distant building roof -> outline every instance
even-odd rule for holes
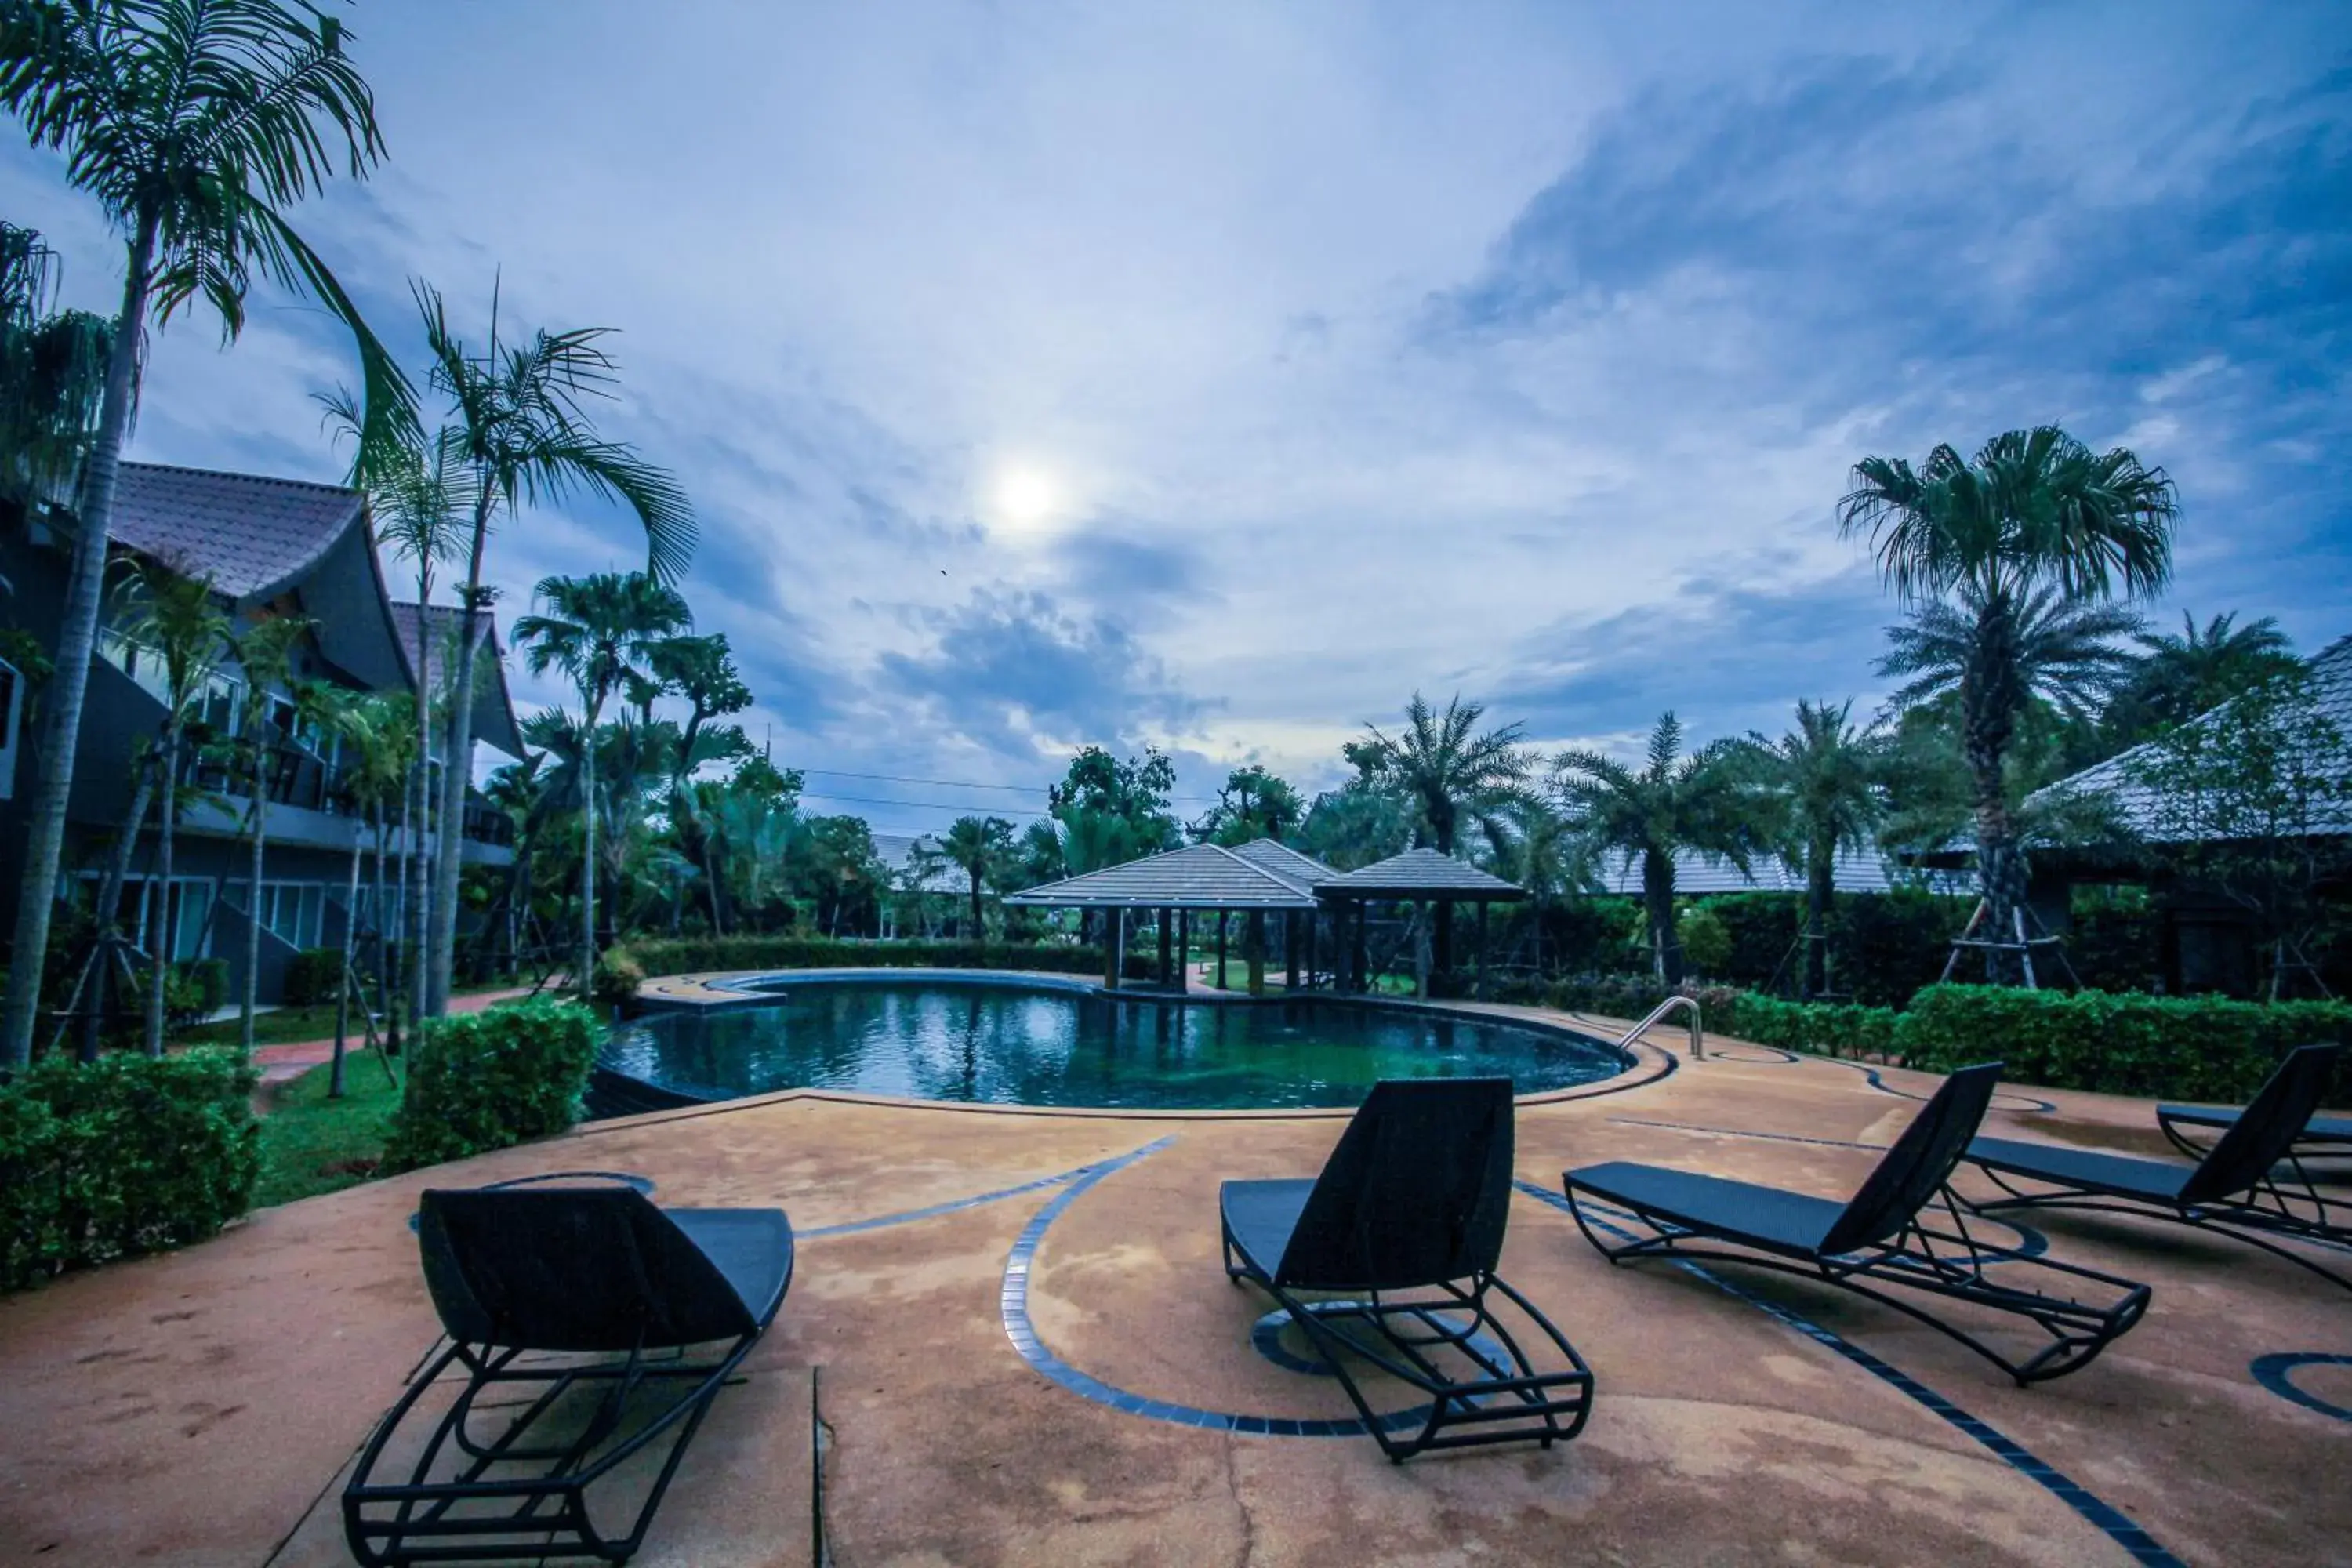
[[[1751,860],[1752,875],[1744,875],[1731,863],[1685,852],[1675,858],[1676,895],[1694,896],[1755,891],[1803,891],[1808,883],[1803,870],[1776,857],[1759,857]],[[1964,891],[1974,885],[1969,874],[1916,870],[1876,852],[1846,849],[1836,854],[1832,868],[1833,890],[1843,892],[1885,892],[1901,886],[1924,887],[1936,891]],[[1637,896],[1643,891],[1640,859],[1610,858],[1597,868],[1602,892]]]
[[[934,837],[873,832],[868,835],[878,858],[905,883],[905,879],[918,868],[918,851],[927,851],[938,857],[942,846]],[[908,889],[923,893],[969,895],[970,880],[961,868],[944,858],[923,865],[921,883]]]
[[[119,468],[110,539],[192,574],[208,577],[217,591],[243,606],[274,597],[297,583],[365,515],[365,500],[357,490],[310,482],[126,461]]]
[[[1318,902],[1307,885],[1234,849],[1204,842],[1031,889],[1006,898],[1007,904],[1028,907],[1140,908],[1217,910],[1314,910]]]
[[[477,739],[520,761],[524,756],[523,744],[512,707],[494,611],[481,612],[489,622],[484,651],[489,656],[490,678],[477,694],[472,730]],[[436,689],[441,678],[438,662],[446,651],[453,651],[461,630],[462,612],[455,605],[433,605],[426,611],[428,628],[424,641],[429,674],[425,684]],[[415,602],[392,600],[388,605],[403,666],[413,688],[418,679],[419,607]]]
[[[2152,758],[2153,744],[2144,742],[2083,772],[2046,786],[2030,798],[2040,800],[2060,795],[2107,795],[2131,830],[2146,840],[2163,842],[2154,792],[2135,780],[2134,773]],[[2347,739],[2352,739],[2352,635],[2334,641],[2309,662],[2308,669],[2317,710]],[[2352,821],[2315,825],[2336,832],[2352,834]],[[2201,724],[2210,721],[2208,714],[2191,722]]]
[[[1456,899],[1483,901],[1517,900],[1528,896],[1525,889],[1435,848],[1417,847],[1345,874],[1326,878],[1316,884],[1318,892],[1344,898]]]

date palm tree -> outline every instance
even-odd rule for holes
[[[1869,457],[1857,465],[1838,512],[1842,535],[1866,535],[1884,580],[1906,605],[1926,605],[1915,626],[1928,640],[1906,651],[1900,640],[1892,660],[1935,658],[1960,693],[1964,751],[1971,776],[1979,883],[1995,941],[2006,942],[2018,928],[2026,879],[2002,766],[2021,714],[2035,691],[2062,692],[2090,663],[2056,657],[2056,643],[2045,643],[2038,677],[2030,664],[2026,638],[2030,616],[2050,635],[2075,607],[2153,595],[2168,582],[2179,500],[2172,479],[2124,447],[2099,454],[2053,425],[1997,435],[1970,459],[1948,445],[1937,447],[1916,470],[1906,459]],[[1986,978],[2000,983],[2022,978],[2021,953],[1989,946]],[[2103,623],[2068,620],[2063,640],[2079,648],[2095,623],[2116,635],[2135,628],[2137,619],[2118,615]]]
[[[56,281],[55,256],[37,232],[0,220],[0,500],[27,512],[54,505],[71,491],[96,433],[110,353],[111,326],[105,319],[83,310],[52,311]]]
[[[19,898],[5,1018],[0,1018],[0,1064],[22,1064],[29,1053],[90,657],[95,645],[119,466],[151,314],[160,324],[201,300],[236,337],[255,274],[320,300],[355,334],[372,416],[380,421],[413,418],[412,393],[332,274],[282,211],[320,187],[338,168],[362,180],[383,152],[370,90],[349,57],[341,18],[273,0],[48,0],[0,5],[0,104],[19,118],[34,145],[63,152],[68,183],[91,195],[126,247],[123,289],[110,335],[103,394],[79,488],[78,519],[37,784],[28,812],[24,895]]]
[[[643,667],[656,644],[687,630],[691,619],[682,596],[646,574],[604,574],[573,578],[550,576],[536,585],[534,598],[544,609],[515,622],[515,640],[530,647],[528,664],[534,675],[559,668],[574,681],[583,700],[584,734],[594,738],[604,704],[631,679],[648,679]],[[593,976],[596,947],[595,907],[597,789],[595,781],[597,742],[583,746],[583,926],[577,984],[585,995]]]
[[[248,767],[249,802],[248,943],[240,997],[240,1037],[242,1048],[250,1053],[255,1045],[268,815],[273,764],[280,751],[275,692],[290,685],[293,655],[313,624],[302,616],[275,616],[257,622],[232,638],[232,652],[245,679],[242,750]]]
[[[1794,727],[1776,741],[1752,732],[1748,742],[1763,783],[1780,801],[1790,857],[1802,865],[1807,879],[1806,954],[1801,994],[1808,1000],[1826,990],[1826,921],[1833,895],[1836,854],[1867,847],[1885,814],[1885,741],[1874,728],[1849,723],[1852,704],[1799,700]]]
[[[189,715],[205,690],[206,680],[229,648],[230,621],[207,578],[182,573],[165,563],[150,563],[133,569],[129,583],[130,606],[121,629],[132,643],[157,658],[163,674],[164,717],[159,739],[160,817],[151,931],[150,982],[145,1001],[144,1044],[148,1056],[161,1057],[163,1047],[166,986],[176,940],[172,895],[181,750]],[[100,910],[100,921],[111,920],[112,910]]]
[[[1660,717],[1648,740],[1645,764],[1637,770],[1591,749],[1566,749],[1553,759],[1553,788],[1564,814],[1580,830],[1591,853],[1640,861],[1654,973],[1664,985],[1679,985],[1685,972],[1674,903],[1676,855],[1687,851],[1728,862],[1748,875],[1755,855],[1767,847],[1771,823],[1756,791],[1741,771],[1737,742],[1719,741],[1685,756],[1683,726],[1671,710]]]
[[[691,556],[697,529],[685,493],[667,472],[642,459],[630,446],[601,437],[588,416],[589,402],[614,396],[619,368],[603,345],[611,329],[588,327],[553,334],[541,329],[522,343],[500,344],[494,295],[488,350],[478,353],[450,327],[439,292],[422,283],[415,289],[431,360],[430,385],[447,398],[473,478],[473,507],[467,540],[467,574],[459,595],[464,613],[455,663],[443,808],[446,830],[436,849],[429,960],[428,1005],[436,1013],[446,1005],[453,972],[463,820],[472,742],[472,700],[488,599],[483,578],[487,541],[496,515],[583,491],[621,503],[634,512],[647,535],[647,576],[664,588],[675,584]]]
[[[2141,632],[2132,638],[2142,653],[2104,718],[2110,746],[2121,751],[2163,727],[2183,724],[2236,695],[2295,669],[2300,664],[2274,617],[2263,616],[2241,626],[2234,612],[2214,615],[2201,628],[2193,616],[2184,611],[2180,636]]]
[[[982,896],[983,880],[996,878],[1013,853],[1013,829],[1011,823],[1002,818],[968,816],[956,819],[940,841],[940,850],[947,859],[963,870],[969,879],[971,941],[984,940]]]

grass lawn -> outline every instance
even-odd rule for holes
[[[308,1007],[283,1007],[256,1014],[255,1038],[257,1045],[269,1045],[331,1038],[334,1033],[335,1009],[331,1004]],[[199,1026],[173,1036],[175,1044],[238,1044],[242,1037],[239,1020],[233,1017],[222,1022]],[[486,985],[457,987],[455,994],[461,996],[511,988],[511,983],[500,982]],[[364,1027],[355,1008],[347,1028],[348,1037],[355,1043],[364,1043]]]
[[[370,1054],[353,1053],[346,1061],[346,1095],[339,1100],[327,1098],[331,1068],[325,1064],[268,1090],[268,1110],[260,1122],[261,1169],[253,1202],[266,1207],[339,1189],[373,1179],[401,1092],[388,1083],[380,1062]]]

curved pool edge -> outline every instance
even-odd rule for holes
[[[1274,1121],[1351,1118],[1355,1107],[1176,1108],[1053,1106],[934,1100],[801,1086],[742,1096],[699,1097],[616,1072],[598,1063],[592,1068],[591,1100],[603,1086],[613,1102],[636,1097],[644,1106],[580,1123],[575,1135],[803,1100],[877,1108],[957,1113],[1153,1121]],[[691,1013],[761,1006],[778,993],[747,989],[753,981],[775,985],[872,983],[877,980],[968,984],[1009,989],[1049,990],[1111,998],[1223,1006],[1279,1005],[1285,997],[1181,994],[1108,989],[1087,978],[1026,971],[877,967],[852,969],[720,972],[674,978],[719,994],[706,998],[656,994],[640,998],[649,1012]],[[1437,1013],[1501,1021],[1616,1052],[1626,1060],[1619,1071],[1607,1078],[1514,1098],[1517,1107],[1535,1109],[1622,1093],[1663,1081],[1679,1069],[1679,1057],[1645,1040],[1621,1045],[1544,1013],[1517,1010],[1516,1005],[1318,994],[1301,996],[1377,1010]]]

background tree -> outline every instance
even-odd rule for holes
[[[428,1006],[436,1013],[446,1006],[453,973],[462,836],[472,742],[472,708],[488,601],[483,577],[487,541],[496,515],[584,491],[627,506],[647,535],[647,575],[663,587],[674,584],[691,556],[697,531],[684,492],[666,471],[645,461],[628,445],[602,438],[586,415],[589,401],[614,397],[619,369],[602,346],[611,329],[589,328],[551,334],[541,329],[521,344],[500,345],[495,294],[488,349],[478,354],[450,327],[440,294],[422,283],[415,288],[431,362],[429,385],[448,399],[473,479],[467,577],[459,596],[463,611],[447,728],[449,762],[444,780],[443,820],[452,826],[437,845],[428,956]]]
[[[2118,752],[2168,727],[2187,723],[2243,691],[2262,687],[2300,667],[2288,640],[2270,616],[2238,626],[2235,613],[2216,614],[2201,629],[2193,616],[2184,611],[2182,635],[2139,633],[2133,639],[2142,652],[2105,710],[2103,728],[2109,755]]]
[[[675,591],[645,574],[604,574],[575,578],[548,577],[536,585],[533,595],[545,611],[518,619],[513,631],[517,641],[530,646],[529,667],[535,675],[558,667],[572,678],[581,694],[584,714],[583,843],[582,933],[577,984],[584,995],[591,985],[595,959],[596,728],[604,704],[629,676],[646,679],[642,665],[655,643],[681,632],[691,620],[684,601]],[[454,814],[445,800],[445,844],[462,817],[462,795]],[[451,771],[460,772],[453,752]]]
[[[1833,896],[1835,862],[1839,852],[1868,848],[1885,815],[1885,741],[1873,728],[1850,724],[1851,701],[1835,704],[1800,700],[1794,727],[1776,741],[1756,732],[1748,738],[1763,784],[1780,801],[1786,858],[1803,868],[1807,881],[1807,907],[1801,994],[1810,1000],[1826,990],[1827,921]]]
[[[111,326],[105,319],[86,311],[53,312],[57,272],[54,255],[34,230],[0,221],[0,501],[26,516],[57,511],[70,495],[97,432],[110,353]]]
[[[1912,627],[1899,629],[1886,668],[1958,690],[1972,783],[1979,884],[1996,941],[2009,941],[2018,927],[2026,883],[2002,765],[2020,715],[2037,685],[2028,628],[2057,629],[2053,616],[2112,598],[2150,595],[2168,582],[2179,499],[2172,480],[2124,447],[2097,454],[2054,426],[1995,436],[1971,460],[1938,445],[1916,471],[1906,459],[1867,457],[1853,469],[1853,488],[1839,504],[1841,533],[1866,535],[1884,579],[1905,604],[1920,605]],[[2055,643],[2044,642],[2039,689],[2061,697],[2074,686]],[[2069,640],[2077,647],[2133,628],[2137,622],[2119,616],[2105,622],[2070,621]],[[1989,946],[1986,978],[2002,983],[2021,977],[2021,953]]]
[[[147,1055],[160,1057],[163,1050],[167,986],[177,937],[172,892],[182,749],[189,718],[229,646],[230,621],[207,578],[185,574],[163,562],[132,568],[126,584],[128,602],[122,626],[124,636],[157,660],[163,675],[164,716],[159,738],[159,794],[162,801],[149,935],[151,943],[143,1039]],[[100,910],[100,931],[115,916],[111,909]],[[140,826],[134,820],[128,831],[135,838]]]
[[[1666,986],[1681,984],[1685,960],[1676,931],[1675,889],[1676,856],[1686,851],[1726,861],[1748,875],[1755,855],[1767,847],[1773,824],[1744,774],[1737,742],[1719,742],[1684,756],[1684,731],[1672,711],[1661,716],[1648,741],[1645,765],[1635,770],[1595,751],[1572,747],[1553,760],[1553,787],[1563,812],[1594,851],[1641,864],[1644,908],[1655,975]]]
[[[152,0],[152,4],[16,4],[0,6],[0,103],[22,121],[33,144],[62,151],[68,182],[91,195],[125,246],[124,290],[111,330],[103,392],[85,467],[37,783],[27,815],[26,868],[14,939],[0,1064],[28,1060],[90,658],[95,647],[120,461],[151,311],[160,324],[201,298],[232,340],[239,333],[254,273],[316,299],[348,325],[358,341],[371,416],[380,421],[412,417],[409,388],[327,267],[296,232],[281,211],[322,184],[339,164],[353,179],[364,178],[383,152],[370,90],[347,56],[341,18],[267,0]]]
[[[1232,846],[1264,837],[1280,841],[1296,833],[1304,817],[1304,805],[1296,790],[1285,780],[1270,773],[1260,763],[1233,770],[1219,790],[1218,801],[1192,830],[1195,840]]]
[[[1526,797],[1530,760],[1517,723],[1478,733],[1485,706],[1453,698],[1441,716],[1416,691],[1409,701],[1405,726],[1393,739],[1370,724],[1358,764],[1414,805],[1418,819],[1413,841],[1454,855],[1465,824],[1477,826],[1496,844],[1507,837],[1507,814]],[[1434,927],[1433,964],[1440,974],[1452,971],[1452,903],[1440,900]]]
[[[258,973],[264,926],[262,910],[268,815],[274,768],[285,736],[279,724],[280,710],[275,693],[289,685],[293,655],[312,626],[305,617],[274,616],[250,626],[232,639],[232,653],[246,682],[240,748],[247,764],[249,787],[248,942],[240,996],[240,1037],[242,1047],[249,1053],[256,1044]]]
[[[1012,854],[1013,840],[1013,824],[1000,818],[966,816],[956,819],[940,843],[942,854],[963,871],[969,879],[971,941],[984,940],[982,899],[982,881],[996,879]]]

